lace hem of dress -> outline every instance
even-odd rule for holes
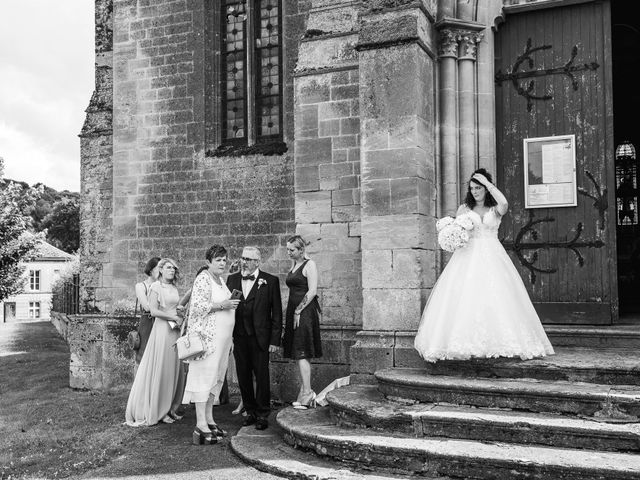
[[[511,358],[519,357],[522,361],[554,354],[553,348],[544,348],[525,352],[512,350],[505,350],[498,352],[484,352],[480,354],[469,352],[453,351],[444,351],[430,352],[426,354],[419,352],[423,359],[428,362],[433,363],[440,360],[464,360],[490,358],[498,358],[502,357]]]

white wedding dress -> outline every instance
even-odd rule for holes
[[[547,337],[518,272],[498,239],[498,229],[502,218],[494,206],[481,218],[479,214],[465,207],[465,213],[469,215],[474,225],[467,245],[455,251],[433,289],[426,305],[414,343],[415,348],[425,360],[432,362],[445,359],[468,359],[472,357],[518,357],[526,359],[553,354],[554,350]]]

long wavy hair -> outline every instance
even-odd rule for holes
[[[474,179],[472,177],[469,181],[467,193],[464,203],[471,210],[475,207],[477,202],[471,193],[470,187],[472,182],[483,187],[485,187]],[[485,196],[484,202],[484,206],[489,207],[496,206],[497,202],[487,189]],[[483,167],[473,172],[472,176],[477,173],[481,174],[486,177],[489,182],[493,183],[492,177],[490,173],[486,171]]]

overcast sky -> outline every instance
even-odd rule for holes
[[[90,99],[94,83],[94,0],[0,0],[0,157],[4,157],[6,178],[25,181],[30,184],[41,182],[58,190],[80,191],[80,142],[78,137],[85,118],[84,111]]]

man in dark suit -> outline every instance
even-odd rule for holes
[[[230,290],[236,289],[242,291],[243,295],[235,313],[235,325],[233,334],[235,362],[242,399],[247,415],[244,421],[245,426],[255,424],[255,429],[262,430],[268,428],[268,416],[270,412],[270,391],[269,354],[278,350],[281,342],[282,320],[282,303],[278,277],[259,270],[261,255],[257,247],[245,247],[242,252],[240,272],[230,275],[227,280],[227,285]],[[255,376],[255,390],[253,381]]]

